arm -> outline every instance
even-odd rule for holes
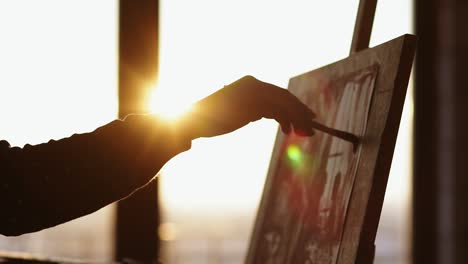
[[[116,120],[90,133],[75,135],[69,138],[33,146],[27,145],[23,148],[10,148],[6,141],[0,142],[0,206],[2,213],[0,220],[0,233],[6,235],[16,235],[36,231],[62,223],[95,211],[108,204],[127,196],[150,181],[171,157],[190,148],[190,139],[179,134],[175,125],[169,125],[151,116],[136,115],[127,117],[125,121]]]
[[[62,223],[95,211],[108,204],[127,196],[150,181],[168,160],[179,153],[190,148],[192,139],[217,136],[228,133],[264,117],[274,119],[279,122],[284,132],[288,133],[292,128],[304,135],[310,135],[314,133],[312,125],[313,113],[295,97],[286,90],[248,76],[229,85],[196,103],[192,112],[174,123],[158,119],[153,116],[136,115],[127,117],[124,121],[115,121],[90,133],[77,135],[64,139],[34,146],[27,145],[23,148],[11,148],[6,141],[0,141],[0,206],[3,214],[0,218],[0,234],[15,235],[36,231]]]

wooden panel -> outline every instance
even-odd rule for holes
[[[416,61],[415,79],[414,128],[414,167],[413,190],[413,263],[468,263],[468,216],[466,206],[468,195],[466,188],[468,184],[468,163],[466,158],[468,154],[468,126],[466,120],[468,92],[468,76],[466,72],[466,62],[468,58],[468,36],[464,25],[468,24],[468,2],[451,0],[416,0],[415,5],[415,30],[420,39]]]
[[[455,38],[450,42],[457,48],[446,53],[447,56],[452,56],[450,59],[454,65],[456,79],[452,81],[453,87],[456,91],[455,95],[456,105],[456,118],[453,123],[456,127],[456,137],[452,138],[453,145],[457,147],[456,158],[456,165],[455,170],[457,174],[457,179],[453,181],[456,195],[454,198],[455,202],[455,223],[452,228],[456,237],[456,244],[455,263],[468,263],[468,209],[467,211],[468,195],[467,189],[468,183],[468,122],[466,122],[468,110],[468,77],[466,63],[468,60],[468,36],[465,25],[468,25],[468,1],[450,1],[457,4],[447,15],[456,19],[454,28],[452,26],[452,36]],[[445,91],[445,83],[440,88]],[[445,175],[440,176],[445,177]]]
[[[415,0],[416,17],[415,26],[422,45],[419,45],[415,68],[414,115],[414,131],[413,144],[414,148],[413,175],[413,204],[412,209],[413,263],[425,264],[438,263],[439,255],[439,221],[437,205],[439,197],[444,194],[440,193],[438,177],[441,177],[439,163],[439,143],[440,133],[439,124],[440,118],[438,113],[440,108],[439,92],[437,88],[438,78],[438,49],[439,39],[445,39],[438,36],[437,29],[441,27],[438,23],[439,4],[434,4],[439,0]],[[442,176],[450,180],[453,176],[448,172]],[[449,87],[439,87],[440,91]],[[449,245],[451,241],[444,241]],[[445,229],[446,235],[450,234]]]

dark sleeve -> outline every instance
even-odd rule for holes
[[[169,159],[181,152],[190,149],[191,140],[183,136],[176,128],[159,121],[151,116],[129,116],[125,121],[116,120],[90,133],[74,135],[68,138],[32,146],[27,144],[24,148],[12,147],[5,141],[0,141],[0,211],[0,233],[4,235],[17,235],[36,231],[57,225],[95,211],[117,200],[122,199],[149,182]]]

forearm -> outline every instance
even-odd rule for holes
[[[95,211],[106,205],[129,195],[152,179],[166,162],[175,155],[190,148],[190,139],[182,137],[176,129],[161,122],[140,117],[129,117],[125,122],[115,121],[90,133],[77,135],[64,139],[34,146],[27,145],[23,149],[13,148],[2,154],[1,169],[3,186],[0,203],[2,203],[3,216],[0,224],[1,234],[14,235],[36,231],[62,223]]]

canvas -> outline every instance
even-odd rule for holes
[[[374,48],[357,53],[344,60],[298,76],[291,79],[288,89],[315,112],[317,121],[329,127],[352,133],[360,137],[361,142],[355,150],[352,143],[319,131],[311,138],[278,132],[276,143],[247,259],[247,263],[267,263],[271,264],[288,263],[355,263],[358,249],[368,243],[373,245],[373,240],[368,238],[365,234],[375,234],[375,230],[368,231],[362,228],[365,222],[370,221],[370,229],[376,229],[378,220],[375,214],[375,206],[380,210],[385,190],[377,189],[386,181],[398,127],[394,122],[400,118],[414,50],[415,39],[407,35]],[[371,198],[372,191],[384,192],[372,196],[377,200],[367,203]],[[378,167],[379,160],[384,167]]]

